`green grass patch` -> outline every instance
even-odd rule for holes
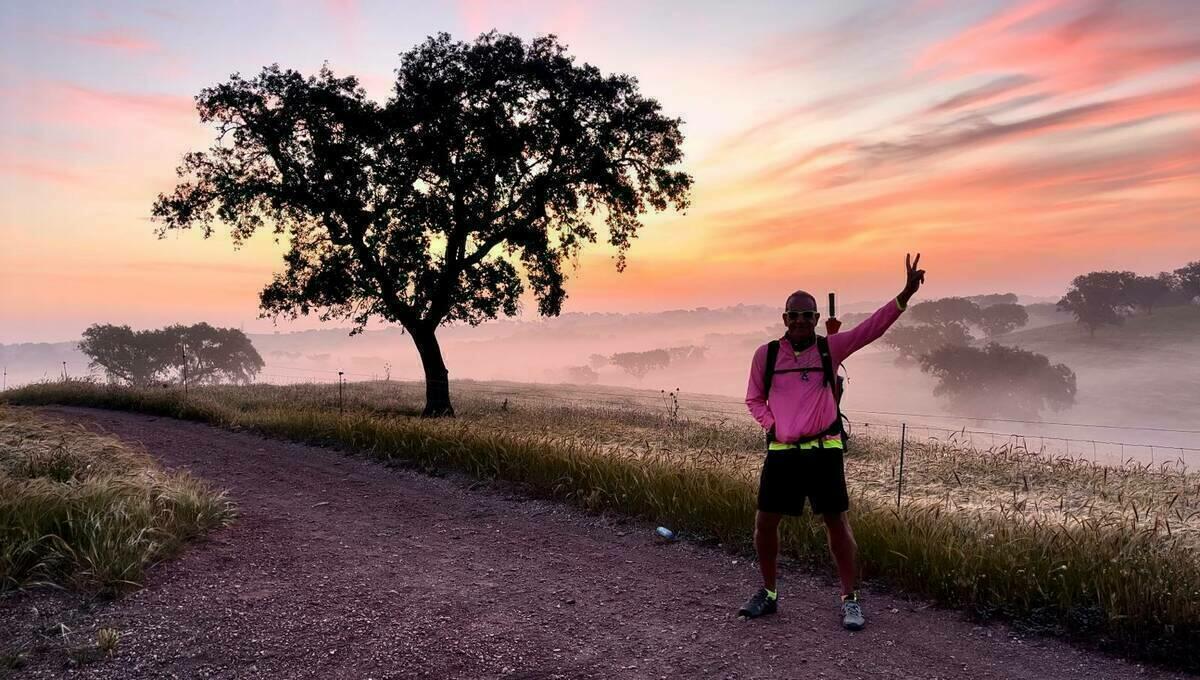
[[[738,550],[749,550],[757,470],[731,451],[742,442],[757,447],[756,437],[732,432],[721,435],[710,423],[686,432],[688,424],[662,419],[661,440],[679,443],[700,441],[703,447],[698,455],[670,455],[645,437],[646,451],[612,446],[601,432],[621,426],[620,416],[606,410],[515,414],[498,414],[464,397],[458,420],[424,420],[397,413],[411,412],[411,404],[397,397],[349,399],[344,414],[339,414],[335,394],[309,386],[198,389],[186,400],[174,391],[140,391],[69,382],[36,385],[4,394],[13,403],[100,406],[177,417],[311,443],[334,443],[381,459],[429,469],[455,469],[477,478],[515,482],[532,495],[565,500],[592,510],[609,510],[649,519],[690,535],[722,542]],[[1137,657],[1200,670],[1200,563],[1193,545],[1164,522],[1152,522],[1134,507],[1134,517],[1071,506],[1060,496],[1054,512],[1026,512],[1024,501],[991,506],[936,502],[930,497],[899,509],[869,489],[857,489],[852,518],[865,572],[871,577],[950,607],[1019,621],[1047,632],[1080,637]],[[931,470],[965,458],[947,471],[959,487],[980,476],[979,489],[1019,483],[1029,492],[1034,457],[1002,452],[976,458],[961,450],[936,452],[924,452]],[[782,540],[785,554],[828,568],[824,529],[815,521],[785,522]],[[1194,474],[1163,472],[1161,480],[1141,471],[1113,471],[1113,477],[1144,490],[1161,483],[1195,486]],[[1049,461],[1037,473],[1098,481],[1110,474],[1095,466]],[[883,456],[867,444],[847,464],[864,465]],[[642,412],[628,428],[642,433],[647,415]],[[375,388],[379,394],[399,393],[410,387]],[[523,424],[518,428],[500,426],[510,416]]]
[[[33,585],[51,585],[98,591],[109,595],[141,584],[145,567],[176,552],[186,540],[231,521],[234,508],[227,498],[186,473],[166,473],[147,455],[131,450],[115,439],[0,406],[0,594]]]

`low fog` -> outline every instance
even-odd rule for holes
[[[935,379],[921,371],[917,364],[899,362],[897,352],[880,341],[851,357],[844,366],[848,381],[843,407],[859,431],[884,431],[886,426],[906,422],[913,437],[948,437],[948,429],[977,431],[971,440],[978,445],[1002,444],[1009,433],[1024,435],[1028,447],[1089,457],[1161,462],[1182,457],[1189,465],[1200,463],[1200,453],[1179,450],[1200,447],[1200,435],[1166,430],[1200,430],[1200,346],[1194,322],[1148,337],[1133,319],[1125,327],[1100,330],[1093,337],[1043,300],[1021,299],[1033,311],[1027,326],[997,338],[1001,343],[1038,352],[1073,369],[1077,377],[1076,404],[1061,411],[1043,410],[1042,421],[1119,426],[1079,427],[969,417],[976,414],[951,412],[943,399],[934,396]],[[575,384],[598,394],[613,387],[681,391],[681,414],[702,417],[719,410],[753,423],[739,403],[744,396],[751,357],[756,347],[784,333],[777,308],[740,305],[718,309],[703,308],[640,314],[572,314],[536,321],[501,320],[476,327],[447,326],[438,333],[451,379]],[[397,328],[350,336],[347,328],[314,331],[249,335],[267,365],[257,379],[259,383],[334,382],[340,369],[348,381],[424,379],[412,341]],[[7,386],[59,378],[65,372],[72,376],[95,374],[72,342],[0,346]],[[637,376],[610,361],[613,354],[668,349],[669,363]],[[846,330],[881,303],[846,304],[840,312]],[[1200,319],[1200,307],[1184,308],[1185,320]],[[1070,444],[1044,437],[1070,438]]]

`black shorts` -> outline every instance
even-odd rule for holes
[[[802,515],[806,501],[811,502],[813,514],[841,513],[849,509],[849,500],[844,471],[843,449],[835,448],[769,451],[763,465],[758,496],[758,511],[788,515]]]

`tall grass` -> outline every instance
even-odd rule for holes
[[[146,566],[174,553],[188,539],[228,522],[233,517],[233,505],[220,493],[184,473],[165,473],[146,455],[132,451],[114,439],[96,435],[63,423],[47,421],[0,405],[0,593],[30,585],[49,584],[114,593],[141,583]]]
[[[1200,565],[1192,535],[1151,520],[1135,509],[1165,492],[1190,489],[1189,504],[1200,491],[1196,476],[1183,470],[1108,469],[1067,461],[1042,461],[1021,451],[971,452],[948,443],[917,446],[915,465],[924,475],[945,474],[937,492],[895,507],[893,491],[885,496],[869,484],[854,487],[853,523],[866,574],[945,605],[983,615],[1015,619],[1051,632],[1083,636],[1136,656],[1200,670]],[[515,412],[484,401],[460,400],[460,419],[427,421],[410,416],[412,404],[396,397],[397,388],[372,387],[379,398],[351,399],[343,416],[326,388],[265,386],[195,390],[187,401],[176,392],[115,389],[80,383],[52,383],[10,391],[4,396],[13,403],[89,405],[167,415],[302,441],[340,444],[380,458],[425,468],[453,468],[478,478],[513,481],[533,495],[567,500],[593,510],[611,510],[647,518],[745,551],[750,547],[758,441],[752,432],[679,422],[642,413],[630,418],[604,409]],[[784,523],[783,551],[802,560],[825,565],[827,548],[820,523],[805,521]],[[877,442],[861,440],[847,462],[850,470],[884,472],[889,453]],[[1057,504],[1029,498],[1041,486],[1053,486],[1056,470],[1065,483],[1097,491],[1089,502],[1062,496]],[[1098,484],[1109,477],[1134,491],[1134,519],[1127,517],[1125,493],[1111,504],[1096,499],[1112,490]],[[985,499],[1003,493],[1004,503],[960,502],[953,497],[977,492]],[[613,444],[613,430],[623,430],[624,444]],[[1155,501],[1164,512],[1181,501]],[[670,455],[671,446],[691,451],[692,455]]]

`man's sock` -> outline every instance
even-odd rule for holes
[[[858,595],[856,591],[848,595],[842,595],[841,598],[842,602],[858,602]]]
[[[777,591],[764,588],[766,590],[768,599],[771,600],[777,600]]]

